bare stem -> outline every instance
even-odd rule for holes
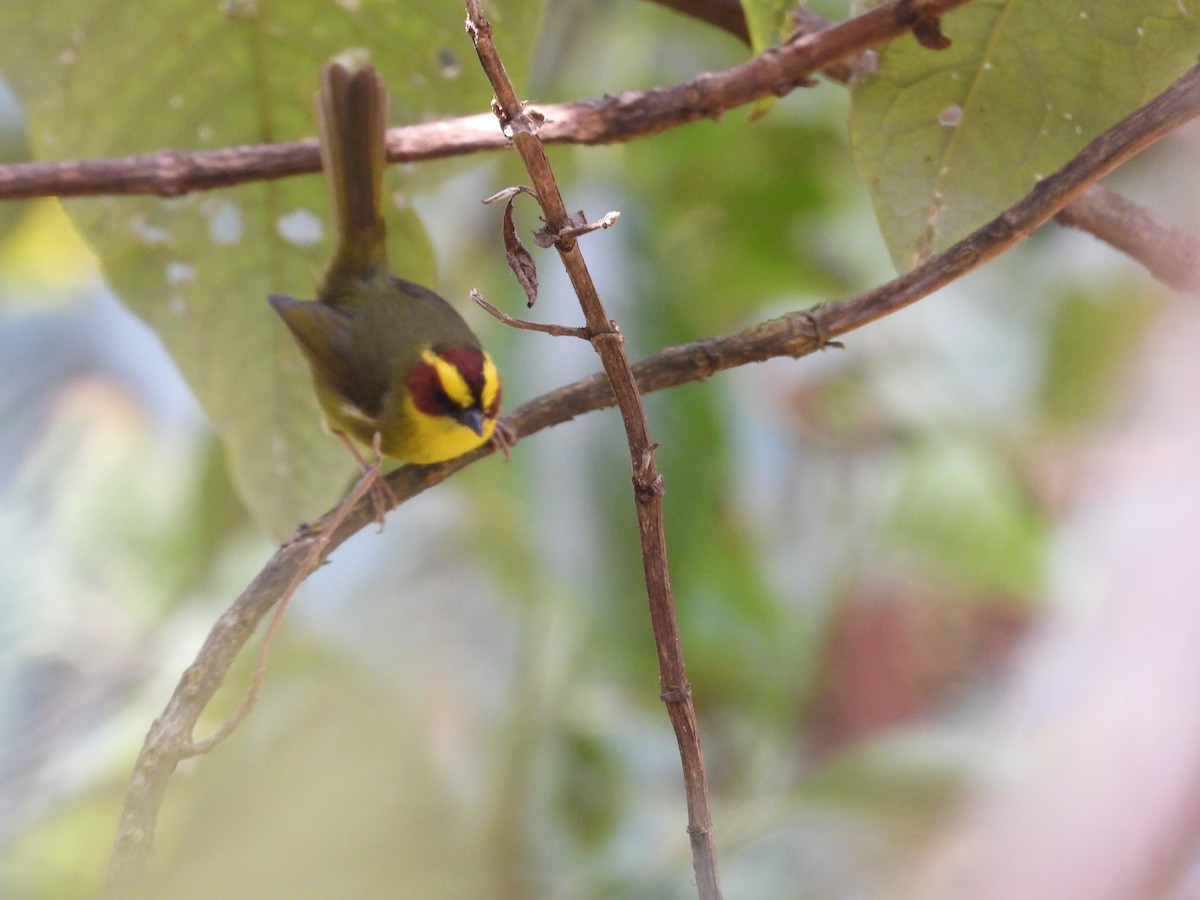
[[[510,136],[532,180],[546,222],[545,233],[556,237],[554,243],[578,297],[593,347],[599,355],[623,420],[633,471],[633,493],[652,628],[659,658],[660,692],[673,725],[682,763],[694,868],[700,900],[719,900],[721,893],[702,745],[684,662],[669,571],[663,516],[663,481],[653,455],[658,445],[652,442],[642,400],[620,332],[605,310],[578,244],[578,236],[586,231],[576,226],[566,207],[538,132],[543,120],[527,112],[504,68],[479,0],[467,0],[467,27],[482,66],[496,92],[495,111],[503,131]]]

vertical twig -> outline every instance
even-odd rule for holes
[[[694,868],[700,900],[719,900],[721,894],[703,752],[684,663],[667,560],[662,508],[663,480],[657,469],[643,404],[619,329],[605,311],[577,243],[574,222],[566,210],[538,132],[541,118],[526,111],[508,76],[493,42],[490,24],[483,15],[480,0],[467,0],[467,27],[482,66],[497,94],[494,107],[504,133],[509,135],[526,165],[544,215],[547,235],[556,236],[555,245],[579,299],[585,319],[588,336],[599,357],[613,389],[624,425],[633,468],[633,488],[650,614],[659,661],[661,697],[667,707],[679,747],[683,770]]]

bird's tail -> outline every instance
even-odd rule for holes
[[[368,277],[387,274],[385,227],[382,213],[383,175],[386,162],[387,93],[381,77],[370,63],[360,57],[356,60],[344,56],[329,63],[322,69],[316,103],[321,155],[337,230],[337,247],[327,275],[327,281],[342,276]]]

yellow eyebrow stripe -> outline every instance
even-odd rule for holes
[[[500,384],[500,380],[497,368],[488,354],[483,352],[483,371],[484,385],[481,400],[483,410],[490,410],[496,399]]]
[[[458,368],[431,350],[426,348],[421,354],[423,361],[434,367],[442,388],[450,399],[464,410],[473,407],[475,399],[467,383]]]

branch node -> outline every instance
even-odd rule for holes
[[[580,236],[599,230],[607,229],[616,223],[620,216],[620,211],[610,211],[598,220],[589,223],[584,220],[584,215],[581,211],[572,216],[572,223],[559,231],[554,241],[554,245],[572,244]]]
[[[665,496],[665,481],[661,473],[656,473],[653,478],[648,481],[642,481],[635,477],[633,481],[635,492],[635,497],[638,502],[645,504]]]
[[[618,350],[624,347],[624,338],[616,322],[610,319],[609,322],[609,329],[602,331],[588,331],[587,336],[590,342],[596,347],[598,353],[604,343],[614,342]]]
[[[620,216],[619,211],[610,211],[594,222],[588,222],[582,210],[568,215],[567,224],[554,232],[548,224],[534,234],[535,243],[544,250],[553,247],[562,252],[569,252],[573,247],[580,236],[599,230],[607,229],[616,223]]]
[[[529,107],[527,103],[523,103],[519,114],[510,119],[501,118],[501,124],[505,129],[506,135],[511,138],[518,134],[525,134],[535,137],[539,135],[541,126],[545,121],[545,115],[536,109]]]
[[[633,481],[637,498],[641,502],[647,502],[665,495],[665,482],[663,476],[655,470],[654,452],[661,446],[657,443],[653,443],[643,449],[641,457],[635,470]]]
[[[502,132],[510,141],[515,140],[518,135],[527,135],[535,138],[539,137],[540,129],[546,119],[544,113],[522,101],[520,110],[516,115],[510,116],[499,98],[493,97],[490,105],[491,111],[498,121]]]
[[[660,692],[660,699],[665,703],[683,703],[690,699],[691,695],[691,688],[690,683],[685,682],[681,685],[662,685]],[[691,826],[689,826],[689,833],[691,833]]]
[[[687,84],[681,98],[684,106],[696,112],[700,117],[719,122],[725,113],[725,108],[716,96],[713,86],[716,80],[714,74],[710,72],[703,72],[698,75]]]
[[[823,303],[811,308],[800,312],[802,319],[811,325],[815,344],[813,350],[823,350],[827,348],[845,349],[845,345],[840,341],[830,339],[820,314]]]

